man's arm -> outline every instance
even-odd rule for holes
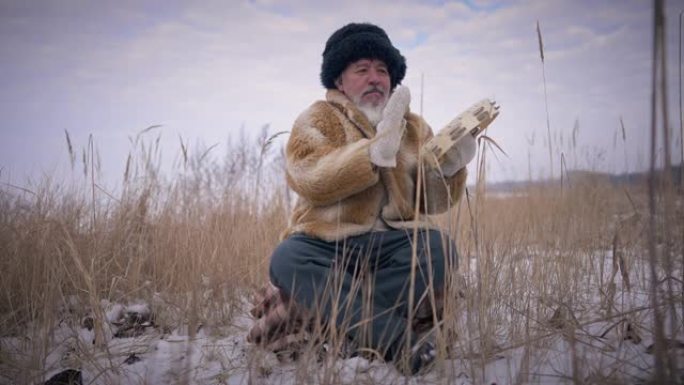
[[[425,172],[423,173],[425,180],[422,184],[425,188],[424,193],[426,197],[425,200],[421,199],[420,208],[421,212],[427,214],[437,214],[442,213],[457,205],[463,193],[467,177],[467,169],[463,167],[452,175],[447,176],[432,169],[426,157],[423,165]],[[432,131],[428,124],[421,118],[417,115],[411,114],[411,118],[416,125],[420,128],[422,138],[421,143],[426,143],[433,135]]]
[[[451,176],[445,176],[439,173],[435,170],[430,171],[426,166],[425,178],[426,178],[427,207],[421,207],[422,211],[427,214],[437,214],[442,213],[457,205],[464,192],[467,176],[467,169],[464,167]]]
[[[342,123],[331,106],[322,102],[317,102],[301,115],[295,122],[287,147],[287,177],[290,187],[302,197],[317,206],[330,205],[362,191],[379,182],[379,174],[370,161],[369,148],[370,143],[368,139],[361,139],[355,142],[347,143]]]

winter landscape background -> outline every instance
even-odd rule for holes
[[[665,27],[660,31],[653,15],[659,2],[484,1],[351,4],[341,9],[323,2],[284,4],[260,1],[208,3],[66,3],[3,2],[0,6],[1,100],[0,189],[0,384],[56,384],[59,377],[85,384],[267,384],[432,383],[438,384],[520,383],[684,383],[684,196],[682,192],[679,36],[680,3],[664,3]],[[295,361],[291,351],[275,354],[245,341],[255,291],[267,282],[268,258],[286,223],[295,196],[285,187],[282,150],[292,119],[323,93],[317,78],[322,43],[333,30],[351,20],[368,20],[383,25],[408,59],[413,111],[421,111],[436,130],[481,97],[496,97],[503,110],[486,134],[504,150],[481,140],[476,160],[471,163],[467,197],[437,220],[459,246],[460,266],[449,297],[445,320],[437,335],[439,353],[435,368],[414,378],[403,377],[393,366],[367,356],[348,357],[335,347],[313,339],[301,346]]]

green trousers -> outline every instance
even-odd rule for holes
[[[337,330],[344,330],[346,334],[357,346],[374,349],[387,360],[397,359],[406,341],[406,332],[409,325],[409,293],[412,285],[414,296],[414,307],[422,299],[429,300],[428,287],[438,290],[443,287],[447,269],[457,268],[457,255],[453,243],[438,230],[419,230],[416,239],[417,258],[413,286],[411,282],[412,245],[414,241],[413,232],[404,230],[391,230],[367,233],[334,242],[328,242],[301,234],[294,234],[278,245],[271,257],[269,273],[272,282],[286,294],[329,326],[333,323]],[[409,342],[412,346],[416,337],[412,335]]]

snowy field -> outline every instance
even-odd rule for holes
[[[193,337],[189,336],[187,325],[160,325],[159,318],[174,308],[158,292],[149,303],[134,301],[128,304],[101,302],[106,344],[96,348],[92,314],[75,299],[60,308],[61,318],[48,327],[44,325],[28,327],[25,335],[5,336],[1,339],[0,384],[31,383],[45,383],[70,373],[84,384],[389,384],[397,383],[426,384],[591,383],[646,383],[654,374],[653,335],[653,318],[642,268],[631,268],[628,292],[617,267],[609,256],[595,260],[604,264],[603,275],[607,282],[612,279],[612,304],[606,305],[606,296],[597,295],[596,287],[586,286],[586,293],[573,297],[585,299],[567,306],[551,307],[548,319],[531,319],[525,340],[509,337],[512,325],[500,324],[488,339],[482,339],[466,325],[474,320],[464,312],[456,323],[462,329],[459,340],[447,341],[451,353],[446,357],[440,357],[432,369],[418,376],[406,379],[390,364],[358,357],[338,358],[303,351],[297,361],[281,358],[246,342],[246,334],[253,321],[248,315],[249,304],[246,298],[226,305],[227,322],[210,326],[201,324]],[[680,373],[684,376],[684,333],[681,325],[675,325],[677,338],[669,340],[667,354],[676,359]],[[471,260],[469,279],[476,275],[477,261]],[[486,353],[481,352],[481,340],[488,340]],[[32,357],[40,356],[43,351],[45,362],[37,362]],[[677,315],[682,316],[681,301],[676,307]],[[470,289],[467,294],[476,300],[476,294]],[[672,330],[668,320],[666,330]]]

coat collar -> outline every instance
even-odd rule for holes
[[[329,89],[326,94],[326,100],[335,106],[362,132],[365,137],[370,138],[374,137],[376,133],[376,129],[368,120],[364,113],[362,113],[346,95],[338,90],[333,89]]]

